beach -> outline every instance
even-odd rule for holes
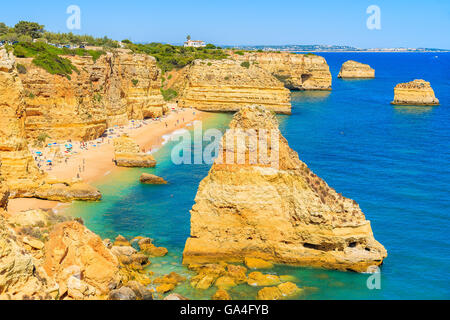
[[[84,143],[84,147],[79,143],[71,143],[73,155],[67,156],[67,163],[65,159],[53,160],[51,166],[44,160],[40,160],[44,171],[47,173],[49,178],[54,178],[58,180],[69,180],[80,177],[85,183],[92,183],[114,171],[127,170],[127,168],[116,167],[113,161],[114,155],[113,139],[123,134],[127,134],[137,142],[142,150],[148,153],[153,152],[163,145],[165,136],[177,130],[181,129],[196,120],[200,120],[207,116],[207,113],[189,108],[187,109],[173,110],[167,115],[160,119],[154,120],[150,119],[140,122],[140,125],[132,125],[138,121],[130,122],[130,126],[113,128],[114,133],[105,138],[100,138],[94,141]],[[70,203],[63,203],[32,198],[9,199],[8,213],[12,214],[26,210],[43,209],[61,209],[70,205]],[[48,154],[52,152],[47,152],[42,156],[48,159]],[[68,143],[58,143],[63,145]]]

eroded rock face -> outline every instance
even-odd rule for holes
[[[105,295],[120,282],[119,271],[119,264],[118,260],[112,252],[105,247],[100,237],[93,233],[85,227],[77,222],[73,221],[58,224],[50,234],[49,240],[45,245],[45,253],[44,268],[48,275],[56,280],[59,285],[60,296],[71,295],[69,291],[72,285],[82,293],[82,297],[73,297],[79,299]]]
[[[371,78],[375,78],[375,70],[372,68],[367,64],[360,63],[352,60],[349,60],[343,64],[339,74],[337,78]]]
[[[179,104],[183,107],[192,107],[203,111],[226,112],[234,112],[247,105],[256,103],[265,106],[268,110],[280,113],[291,114],[290,93],[284,86],[283,83],[279,81],[267,71],[255,65],[251,64],[248,68],[241,66],[241,62],[229,60],[196,60],[184,70],[183,87],[180,96]]]
[[[420,79],[421,80],[416,80],[406,83],[401,83],[396,86],[394,90],[395,94],[394,100],[391,104],[398,105],[424,105],[426,106],[439,105],[439,100],[435,96],[434,90],[431,87],[430,83]]]
[[[40,134],[47,134],[53,141],[68,140],[85,141],[95,139],[102,135],[107,127],[127,124],[129,119],[142,119],[155,116],[161,116],[165,111],[165,103],[160,91],[161,73],[156,64],[156,60],[148,55],[134,54],[116,51],[100,56],[95,62],[91,57],[67,56],[80,73],[73,72],[70,78],[50,74],[44,70],[31,64],[32,59],[19,59],[19,62],[25,66],[27,70],[26,74],[20,74],[24,89],[27,115],[25,123],[27,137],[32,140],[36,139]]]
[[[142,152],[141,151],[139,146],[133,139],[129,137],[124,135],[124,136],[114,139],[115,157],[115,161],[117,166],[122,167],[156,167],[156,162],[152,155]]]
[[[2,163],[0,170],[0,174],[6,183],[10,188],[12,195],[20,194],[27,195],[31,194],[41,179],[41,175],[30,152],[29,152],[25,135],[25,107],[23,94],[24,90],[16,69],[14,56],[3,49],[0,49],[0,156]]]
[[[246,141],[245,161],[238,164],[222,164],[219,159],[226,159],[227,153],[237,157],[234,144],[226,144],[228,133],[222,139],[223,151],[222,156],[217,159],[206,178],[201,183],[191,213],[191,236],[187,241],[184,252],[184,264],[203,263],[222,261],[242,263],[246,257],[259,258],[276,263],[365,272],[369,266],[380,265],[388,254],[383,246],[374,239],[370,225],[356,202],[339,194],[311,171],[299,158],[297,153],[289,148],[288,143],[278,130],[278,123],[274,115],[263,108],[252,106],[243,108],[235,116],[230,125],[231,129],[250,129],[255,131],[246,131],[249,136],[254,136],[263,129],[278,132],[278,146],[267,139],[270,154],[278,154],[278,167],[260,163],[254,164],[249,161],[250,157],[248,150],[254,150],[256,146],[250,144],[251,138]]]
[[[323,57],[312,54],[297,54],[287,53],[265,52],[256,52],[252,53],[246,53],[243,55],[234,54],[232,58],[241,61],[248,61],[268,71],[278,79],[283,82],[286,87],[291,90],[331,90],[332,86],[332,78],[329,67],[326,61]]]

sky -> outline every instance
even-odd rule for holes
[[[363,48],[394,47],[422,47],[450,49],[450,0],[340,0],[270,0],[228,0],[224,1],[208,0],[172,0],[168,1],[142,0],[94,0],[39,0],[23,0],[19,1],[1,1],[0,21],[11,26],[21,20],[38,22],[46,26],[47,30],[57,32],[73,32],[77,34],[88,34],[99,37],[107,36],[116,40],[130,39],[135,42],[159,42],[175,44],[181,44],[189,33],[194,40],[201,40],[218,45],[275,45],[298,44],[347,45]],[[70,15],[66,12],[69,5],[77,5],[81,11],[81,30],[68,30],[66,22]],[[380,29],[368,30],[367,21],[371,15],[366,12],[371,4],[380,7]]]

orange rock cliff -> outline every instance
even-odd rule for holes
[[[288,142],[279,132],[277,120],[273,114],[260,106],[243,107],[234,117],[230,124],[230,129],[244,129],[248,137],[245,141],[246,150],[243,154],[233,143],[228,144],[227,139],[228,131],[223,138],[223,156],[216,160],[208,175],[200,184],[191,215],[191,235],[186,243],[184,251],[184,264],[218,262],[242,262],[249,257],[262,259],[276,263],[365,272],[369,267],[381,265],[387,254],[385,248],[374,238],[370,224],[356,202],[339,194],[311,171],[299,158],[297,153],[289,148]],[[263,130],[272,130],[279,135],[279,143],[269,150],[269,155],[278,150],[278,167],[251,162],[248,150],[257,150],[261,145],[255,145],[256,135]],[[235,159],[240,155],[245,161],[238,164],[224,164],[218,159],[225,159],[228,153]],[[269,147],[271,138],[266,140]]]

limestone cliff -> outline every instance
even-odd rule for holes
[[[25,125],[28,138],[34,139],[44,132],[54,140],[92,140],[102,135],[106,128],[115,125],[125,125],[129,119],[140,119],[163,115],[165,108],[165,103],[159,89],[161,80],[161,71],[157,68],[155,59],[147,55],[136,54],[120,51],[106,53],[94,61],[92,57],[66,56],[79,72],[73,72],[69,79],[58,75],[52,75],[31,63],[31,59],[19,59],[20,63],[28,70],[20,75],[24,88],[27,115]]]
[[[232,58],[238,61],[246,61],[255,64],[271,73],[278,79],[282,81],[288,89],[295,90],[331,90],[332,84],[332,78],[329,67],[326,61],[323,57],[312,54],[299,54],[287,53],[265,52],[256,52],[248,53],[248,52],[243,55],[233,54]]]
[[[237,135],[245,139],[245,150],[236,148],[237,140],[231,139],[232,143],[227,143],[228,136],[232,132],[227,132],[222,140],[223,149],[208,175],[201,183],[191,213],[191,236],[187,241],[184,252],[184,264],[221,261],[232,262],[243,262],[246,257],[258,258],[277,263],[308,266],[364,272],[372,265],[381,265],[387,253],[383,246],[374,239],[370,224],[356,202],[344,197],[328,186],[326,182],[314,174],[299,158],[297,153],[290,149],[287,141],[279,132],[278,123],[274,115],[263,108],[254,106],[242,108],[235,116],[230,125],[231,130],[245,129]],[[250,150],[258,150],[266,144],[269,146],[268,155],[278,164],[274,166],[250,157]],[[226,159],[229,154],[236,164],[226,164],[220,159]],[[265,129],[270,132],[265,139],[263,134]]]
[[[15,60],[12,54],[2,49],[0,52],[0,157],[2,164],[0,171],[0,175],[5,182],[10,186],[12,192],[25,195],[30,195],[41,178],[41,175],[28,148],[27,142],[25,136],[25,106],[23,96],[23,87],[15,67]]]
[[[97,189],[84,185],[77,184],[74,188],[72,182],[65,182],[66,188],[62,194],[60,185],[53,184],[48,182],[46,175],[39,171],[35,162],[28,148],[25,129],[26,117],[23,86],[17,72],[15,60],[13,55],[2,49],[0,52],[0,158],[2,165],[0,168],[0,176],[4,184],[8,186],[12,197],[33,197],[37,196],[43,199],[51,199],[56,194],[60,194],[60,199],[69,201],[77,199],[83,200],[97,200],[101,197]],[[37,194],[39,190],[41,191],[39,196]]]
[[[291,114],[290,94],[283,84],[265,70],[255,65],[251,65],[247,68],[242,66],[240,62],[228,60],[196,60],[184,70],[183,87],[180,96],[179,102],[181,107],[193,107],[205,111],[213,111],[232,112],[237,111],[242,107],[247,105],[256,103],[264,106],[269,110],[279,113]]]
[[[360,63],[352,60],[349,60],[343,64],[339,74],[337,78],[375,78],[375,70],[372,68],[367,64]]]
[[[439,105],[439,100],[435,96],[434,90],[432,88],[429,82],[423,80],[419,80],[415,80],[407,83],[401,83],[396,86],[394,90],[395,95],[392,104],[397,105],[424,105],[426,106]]]

